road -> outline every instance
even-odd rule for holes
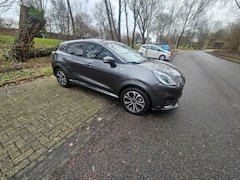
[[[119,102],[115,99],[81,87],[63,88],[58,85],[54,77],[40,79],[17,86],[8,87],[0,89],[1,100],[0,105],[1,112],[0,121],[0,153],[0,179],[115,179],[164,179],[168,180],[191,179],[239,179],[240,175],[240,75],[240,64],[217,58],[202,51],[183,51],[170,62],[183,72],[186,78],[186,84],[177,109],[170,111],[158,112],[152,111],[142,116],[136,116],[126,112]]]
[[[240,84],[240,65],[232,62],[217,58],[201,51],[184,51],[171,62],[183,72],[186,78],[186,85],[179,103],[179,108],[175,110],[167,112],[152,112],[143,116],[135,116],[125,112],[119,104],[119,111],[116,117],[106,124],[102,130],[85,146],[63,167],[51,175],[58,179],[170,179],[239,179],[240,175]]]

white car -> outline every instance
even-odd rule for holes
[[[156,45],[152,44],[147,44],[149,45],[143,44],[138,51],[140,53],[148,58],[152,58],[161,60],[165,61],[163,60],[170,60],[171,58],[171,52],[167,51]],[[146,53],[146,49],[148,45],[148,50]]]

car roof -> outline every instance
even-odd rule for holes
[[[142,46],[145,45],[146,47],[147,44],[142,44]],[[153,45],[156,46],[154,44],[148,44],[149,45]]]
[[[101,39],[73,39],[75,40],[70,40],[62,42],[61,45],[69,44],[70,43],[85,42],[94,42],[99,44],[103,44],[105,42],[114,42],[116,41]]]
[[[154,44],[148,44],[148,46],[154,46],[158,48],[163,49],[159,46]],[[143,44],[142,46],[147,46],[147,44]]]

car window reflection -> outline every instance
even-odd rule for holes
[[[96,59],[103,60],[103,58],[107,56],[111,56],[111,53],[101,46],[93,44],[89,44],[87,48],[87,56],[88,58],[92,58]]]
[[[64,47],[63,50],[65,52],[69,54],[72,54],[78,56],[83,56],[83,47],[84,47],[83,43],[75,43],[73,44],[69,44],[69,45]]]

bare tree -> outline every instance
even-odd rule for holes
[[[138,0],[127,0],[128,5],[130,10],[132,11],[133,15],[133,23],[132,38],[132,47],[134,47],[135,38],[135,34],[138,20],[139,14],[138,4]]]
[[[28,7],[34,7],[42,11],[46,11],[47,7],[47,0],[20,0],[20,4],[21,4]]]
[[[71,6],[69,0],[67,0],[67,4],[70,16],[72,24],[72,26],[73,36],[76,37],[76,31],[74,19]]]
[[[112,41],[114,38],[114,34],[113,30],[115,25],[114,26],[113,15],[112,8],[110,0],[103,0],[103,1],[105,5],[107,16],[109,26],[110,30],[111,37]]]
[[[159,43],[167,42],[167,40],[164,40],[164,35],[168,33],[170,23],[171,19],[171,16],[169,14],[163,13],[160,11],[159,11],[153,23],[153,32],[156,36],[156,42]]]
[[[121,10],[122,12],[121,5],[122,7],[121,3],[121,0],[119,0],[119,5],[120,9],[119,7],[118,23],[118,31],[116,27],[116,22],[114,16],[112,4],[110,0],[103,0],[103,1],[105,5],[107,16],[109,26],[110,30],[111,38],[112,40],[117,39],[119,42],[121,39],[119,32],[120,34],[121,32]]]
[[[97,27],[99,28],[100,36],[101,38],[106,39],[104,38],[108,39],[111,39],[109,24],[107,22],[106,24],[106,19],[108,19],[106,11],[104,2],[101,1],[101,2],[95,4],[94,13],[93,15],[96,23],[97,23]]]
[[[80,13],[75,15],[76,29],[76,34],[78,38],[86,38],[95,37],[99,36],[99,35],[93,26],[91,26],[92,22],[92,18],[88,14],[84,13]]]
[[[236,3],[238,8],[240,9],[240,3],[236,0],[235,1]]]
[[[178,17],[180,12],[179,7],[180,6],[175,6],[180,4],[181,0],[168,0],[167,2],[166,0],[165,8],[167,13],[169,17],[167,18],[169,18],[169,22],[166,28],[167,30],[167,36],[166,43],[170,43],[169,42],[172,38],[173,36],[174,38],[177,27],[177,17]],[[173,45],[173,42],[172,43]]]
[[[201,33],[198,38],[201,43],[201,40],[205,41],[203,43],[203,49],[206,49],[207,48],[212,35],[214,33],[218,31],[223,28],[222,22],[218,21],[206,21],[204,18],[201,22],[201,27],[199,29],[199,33]]]
[[[0,18],[0,27],[11,28],[14,23],[14,20],[12,18],[8,19],[6,19]]]
[[[184,33],[192,24],[197,23],[194,21],[197,21],[199,16],[203,16],[206,11],[210,6],[210,5],[214,3],[215,0],[201,0],[197,1],[193,0],[183,0],[183,2],[180,9],[180,16],[178,20],[180,23],[179,22],[180,30],[179,35],[177,39],[176,46],[178,49],[179,43]]]
[[[119,0],[118,3],[118,33],[117,37],[119,42],[121,42],[121,21],[122,7],[122,0]]]
[[[63,38],[67,35],[67,36],[70,35],[70,20],[69,11],[65,0],[51,0],[52,8],[51,10],[50,8],[50,13],[49,15],[52,20],[53,23],[54,21],[54,31],[55,31],[57,34],[58,32],[62,39]]]
[[[10,9],[15,2],[15,0],[4,0],[0,2],[0,14],[4,12],[5,12]]]
[[[140,33],[142,37],[142,43],[145,43],[146,39],[146,33],[148,38],[149,31],[153,28],[152,24],[153,20],[152,19],[154,16],[151,15],[154,13],[154,9],[156,12],[157,8],[152,8],[154,7],[158,7],[156,6],[160,4],[156,4],[161,2],[156,0],[147,1],[143,0],[139,0],[138,8],[139,12],[138,16],[139,16],[138,22],[138,26],[140,31]]]
[[[129,47],[130,45],[129,30],[128,21],[128,11],[127,0],[124,0],[124,8],[125,16],[126,24],[127,38],[127,43]]]
[[[230,24],[229,30],[227,34],[228,34],[228,37],[229,47],[232,52],[239,52],[240,50],[240,32],[239,34],[240,30],[240,20],[235,23]]]

